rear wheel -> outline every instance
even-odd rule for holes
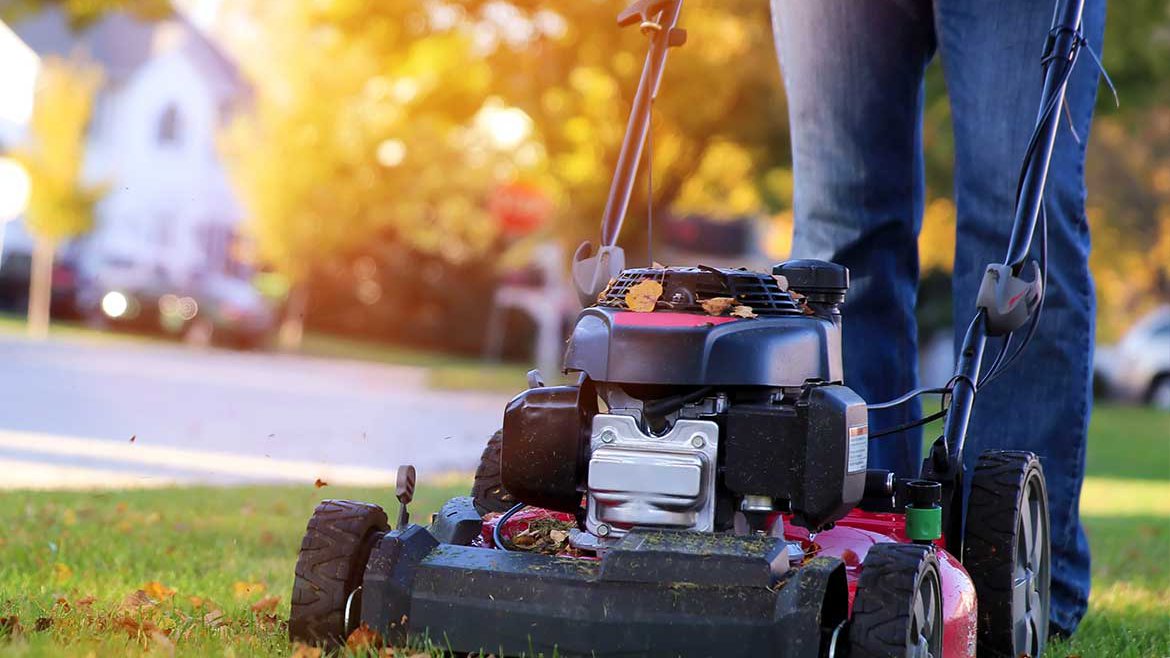
[[[498,430],[490,437],[484,449],[475,474],[471,493],[476,510],[482,515],[492,512],[503,513],[515,504],[515,498],[505,490],[502,483],[502,430]]]
[[[342,643],[360,618],[360,595],[354,595],[360,586],[371,550],[379,539],[389,530],[388,519],[381,507],[366,503],[342,500],[325,500],[320,503],[309,521],[297,560],[289,621],[290,640],[329,645]],[[349,608],[348,621],[346,611],[347,604]]]
[[[929,546],[910,544],[883,543],[871,547],[864,561],[849,627],[849,655],[853,658],[888,658],[894,656],[910,658],[936,658],[942,655],[942,613],[941,582],[936,555]]]
[[[1164,411],[1170,411],[1170,374],[1162,374],[1157,377],[1150,387],[1147,397],[1147,402],[1156,409]]]
[[[978,601],[978,652],[980,656],[1015,658],[1020,655],[1041,656],[1048,634],[1050,595],[1050,544],[1048,503],[1043,472],[1038,458],[1031,452],[989,451],[980,456],[973,475],[965,525],[963,562],[975,585]]]

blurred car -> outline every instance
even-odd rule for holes
[[[266,343],[275,326],[275,313],[260,293],[245,279],[226,275],[212,275],[200,277],[184,285],[171,284],[164,277],[139,269],[128,263],[108,262],[101,275],[85,282],[79,295],[78,304],[83,316],[93,326],[122,328],[178,336],[194,344],[221,344],[244,348],[261,347]]]
[[[4,254],[0,262],[0,311],[23,314],[27,311],[31,266],[31,254],[11,251]],[[78,290],[78,275],[76,263],[71,252],[66,251],[55,258],[51,277],[52,288],[50,309],[53,317],[60,319],[72,319],[77,317],[76,297]]]
[[[1145,316],[1134,325],[1116,346],[1099,347],[1096,352],[1094,367],[1095,388],[1106,395],[1128,401],[1143,402],[1162,410],[1170,411],[1170,305],[1164,305]]]

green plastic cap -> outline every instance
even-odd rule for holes
[[[940,506],[935,506],[927,508],[916,508],[912,506],[906,506],[906,534],[913,541],[932,541],[942,537],[942,510]]]

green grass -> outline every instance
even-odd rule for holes
[[[25,630],[19,638],[0,636],[0,656],[80,656],[165,655],[170,649],[147,635],[131,636],[117,624],[127,615],[117,609],[124,597],[153,580],[178,591],[167,603],[135,613],[170,631],[176,655],[288,656],[291,650],[279,621],[287,617],[293,566],[306,519],[318,500],[329,496],[372,500],[394,510],[391,490],[296,487],[249,487],[79,493],[0,493],[0,617],[18,615]],[[1089,614],[1074,639],[1052,645],[1048,656],[1170,656],[1170,416],[1133,408],[1101,407],[1093,421],[1082,510],[1093,551],[1093,591]],[[415,519],[423,519],[445,499],[466,490],[465,481],[422,482],[413,510]],[[265,596],[280,596],[275,623],[249,607]],[[213,629],[203,622],[209,606],[223,611],[227,624]],[[265,591],[236,595],[237,584],[261,583]],[[89,594],[97,598],[89,613],[75,603]],[[39,617],[54,619],[52,626],[40,632],[33,630]],[[68,613],[54,603],[64,597],[73,607]],[[205,599],[202,608],[193,606],[192,595]]]

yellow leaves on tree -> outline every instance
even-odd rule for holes
[[[40,338],[47,335],[51,295],[53,261],[56,248],[60,241],[85,233],[92,227],[92,209],[103,193],[102,188],[85,182],[82,176],[87,134],[94,94],[101,82],[101,71],[84,60],[49,57],[43,60],[38,78],[33,112],[28,127],[28,140],[16,150],[16,158],[29,174],[31,190],[25,217],[26,225],[35,238],[30,283],[28,325],[30,334]]]

